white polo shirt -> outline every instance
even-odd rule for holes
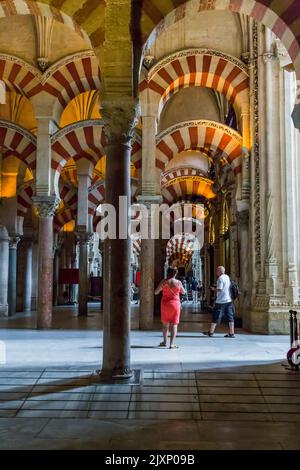
[[[224,274],[218,278],[217,283],[217,287],[218,291],[217,294],[216,303],[220,304],[232,302],[232,301],[230,293],[230,278],[228,275]]]

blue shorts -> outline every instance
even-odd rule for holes
[[[232,322],[234,322],[234,315],[233,304],[234,303],[230,302],[229,303],[219,304],[215,304],[215,306],[213,312],[213,323],[220,324],[224,315],[225,315],[227,321],[231,323]]]

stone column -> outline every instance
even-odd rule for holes
[[[130,290],[130,265],[131,243],[127,230],[122,230],[119,221],[120,216],[125,221],[129,222],[128,211],[131,198],[130,183],[130,172],[131,142],[136,122],[136,104],[132,98],[116,100],[110,99],[103,103],[104,107],[102,113],[105,124],[105,131],[108,144],[106,148],[107,157],[106,178],[106,202],[115,208],[116,214],[116,235],[106,239],[104,245],[105,256],[104,263],[104,315],[103,364],[101,374],[111,377],[120,377],[126,379],[132,375],[130,360],[130,317],[131,313]],[[119,197],[123,197],[123,208],[120,207]]]
[[[31,306],[32,284],[32,240],[25,240],[25,243],[23,244],[24,252],[24,265],[23,288],[23,311],[27,312],[31,310]]]
[[[160,196],[156,196],[156,167],[155,163],[156,159],[156,116],[147,102],[143,107],[142,124],[143,122],[142,151],[142,195],[138,197],[138,201],[146,206],[148,210],[148,229],[149,227],[148,239],[141,239],[141,248],[140,261],[141,265],[140,300],[140,322],[139,326],[141,330],[148,330],[153,327],[154,309],[154,289],[155,241],[151,235],[151,224],[153,220],[151,216],[151,204],[161,203],[162,199]]]
[[[17,245],[20,239],[19,237],[14,236],[10,238],[9,245],[9,260],[8,283],[8,306],[9,304],[8,312],[8,316],[13,316],[16,312],[16,291],[17,269]]]
[[[245,210],[237,213],[238,224],[239,234],[239,240],[240,272],[240,286],[241,294],[239,300],[240,309],[243,316],[247,314],[248,303],[249,285],[249,211]],[[247,321],[247,317],[245,320]]]
[[[31,304],[31,308],[33,311],[37,309],[37,295],[38,275],[38,244],[36,240],[34,240],[32,250],[32,287]]]
[[[1,265],[0,274],[0,316],[8,316],[8,274],[9,252],[9,238],[7,230],[3,225],[0,225],[0,267]]]
[[[141,239],[141,247],[140,260],[141,268],[140,291],[140,314],[139,319],[140,321],[139,326],[141,330],[149,330],[153,327],[154,311],[154,288],[155,266],[155,240],[152,236],[151,231],[151,224],[154,223],[154,218],[151,213],[151,203],[156,204],[161,203],[162,199],[160,196],[143,196],[138,197],[138,201],[146,206],[148,210],[148,238]]]
[[[76,234],[79,247],[79,295],[78,316],[88,317],[88,291],[89,287],[88,264],[88,257],[89,241],[92,235],[85,232],[82,233],[78,232]]]
[[[57,240],[57,243],[53,250],[54,252],[53,274],[53,306],[57,306],[58,305],[59,287],[59,262],[60,250],[59,243]]]
[[[34,196],[33,201],[38,211],[39,219],[38,250],[38,288],[37,311],[37,329],[46,329],[51,327],[52,317],[53,289],[53,216],[58,205],[57,197],[51,196]]]
[[[278,264],[276,256],[275,235],[275,214],[274,207],[275,201],[274,174],[275,168],[274,155],[273,114],[275,111],[273,99],[273,63],[274,54],[272,50],[272,32],[266,28],[265,33],[265,52],[263,56],[265,64],[265,71],[264,75],[265,85],[265,106],[264,110],[265,120],[265,144],[266,166],[266,252],[265,273],[267,284],[267,293],[271,295],[276,294],[277,286],[278,268]]]

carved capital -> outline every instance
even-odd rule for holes
[[[38,214],[40,218],[44,218],[53,217],[58,206],[60,201],[59,200],[56,196],[35,196],[31,199],[33,199],[34,206],[35,206],[38,212]]]
[[[93,236],[93,234],[88,232],[80,231],[76,231],[78,232],[75,232],[76,241],[80,244],[78,245],[88,245]]]
[[[117,144],[117,143],[130,145],[131,141],[134,137],[135,127],[138,121],[139,114],[140,114],[138,102],[131,98],[126,99],[122,98],[123,99],[104,99],[102,102],[102,107],[101,112],[105,126],[104,128],[108,146],[109,145]]]
[[[18,244],[20,240],[20,237],[19,237],[15,235],[11,237],[10,236],[9,243],[9,249],[16,249]]]

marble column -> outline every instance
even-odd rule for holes
[[[78,316],[88,317],[88,296],[89,286],[88,263],[88,259],[89,241],[92,235],[85,232],[82,233],[78,232],[76,234],[79,247],[79,297],[78,312]]]
[[[38,245],[37,240],[34,240],[32,248],[32,285],[31,304],[31,308],[34,312],[37,308],[37,296],[38,276]]]
[[[16,312],[16,291],[17,269],[17,245],[20,239],[19,237],[14,236],[10,238],[9,245],[9,260],[8,283],[8,316],[13,316]]]
[[[154,311],[154,293],[155,263],[155,241],[151,236],[151,224],[153,220],[151,218],[151,204],[158,204],[162,202],[162,198],[156,195],[156,167],[155,163],[156,159],[156,115],[151,108],[146,102],[143,107],[143,112],[142,119],[143,125],[142,148],[142,195],[138,197],[138,201],[146,206],[148,210],[148,229],[149,227],[148,239],[142,239],[141,244],[140,265],[141,263],[140,298],[140,303],[139,326],[141,330],[148,330],[153,327]]]
[[[245,210],[237,213],[238,224],[239,234],[239,240],[240,270],[240,286],[241,294],[239,300],[241,311],[245,315],[247,309],[248,295],[250,290],[249,279],[249,211]]]
[[[55,248],[54,258],[53,269],[53,306],[57,306],[58,305],[59,285],[59,259],[60,251],[58,245]]]
[[[136,123],[136,103],[132,98],[116,100],[110,99],[103,103],[102,115],[104,120],[107,143],[106,152],[107,156],[106,171],[106,202],[115,208],[116,214],[116,236],[112,235],[105,240],[104,247],[105,254],[104,258],[104,305],[103,358],[102,375],[112,377],[129,378],[132,374],[130,360],[130,317],[131,313],[130,290],[130,267],[131,241],[128,235],[128,230],[121,230],[120,217],[125,222],[129,223],[128,211],[131,198],[130,183],[130,173],[131,143]],[[124,197],[121,209],[119,197]]]
[[[0,225],[0,267],[1,265],[0,274],[0,316],[8,316],[8,274],[9,252],[9,238],[7,230],[3,225]]]
[[[27,312],[32,310],[31,309],[32,284],[32,241],[27,239],[23,245],[24,249],[24,265],[23,288],[23,311]]]
[[[53,287],[53,217],[58,204],[57,198],[53,196],[35,196],[33,199],[35,205],[38,211],[39,219],[38,250],[38,288],[37,311],[37,329],[47,329],[51,327],[52,319]]]

